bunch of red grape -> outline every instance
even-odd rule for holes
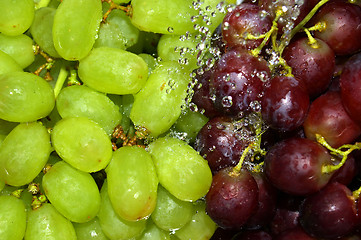
[[[194,147],[208,162],[213,174],[212,185],[206,197],[207,214],[220,226],[212,239],[361,239],[360,161],[359,157],[361,126],[361,8],[359,3],[340,0],[304,0],[280,1],[260,0],[256,1],[245,1],[228,12],[221,26],[217,28],[213,36],[213,45],[217,46],[224,52],[212,67],[204,67],[195,73],[197,81],[192,101],[210,119],[198,134]]]

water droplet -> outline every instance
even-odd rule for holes
[[[232,97],[230,96],[226,96],[222,98],[222,106],[226,108],[228,108],[232,106],[233,104]]]
[[[173,27],[168,27],[167,31],[170,33],[173,33],[174,31]]]

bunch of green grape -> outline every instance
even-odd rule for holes
[[[210,239],[217,226],[205,212],[204,198],[211,184],[212,176],[208,163],[191,147],[197,133],[208,119],[199,112],[191,110],[190,92],[193,82],[191,73],[213,54],[202,51],[209,42],[210,35],[221,22],[231,1],[225,2],[218,0],[53,0],[0,0],[0,226],[0,240],[63,239],[103,239],[117,240],[126,239]]]

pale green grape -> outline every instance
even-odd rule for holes
[[[23,71],[23,69],[21,67],[11,56],[4,52],[0,50],[0,74],[6,73],[8,72]]]
[[[206,160],[201,156],[189,145],[180,139],[168,137],[163,137],[156,140],[149,145],[149,149],[155,165],[160,184],[178,199],[186,201],[194,201],[206,195],[210,187],[212,180],[212,176],[211,171]]]
[[[119,107],[114,104],[105,94],[98,92],[84,85],[75,85],[63,88],[57,98],[56,105],[59,113],[63,118],[72,117],[86,117],[98,123],[106,132],[110,136],[115,128],[121,121],[122,116],[119,110]]]
[[[30,123],[22,123],[16,126],[8,135],[0,146],[0,178],[7,184],[15,186],[21,186],[30,183],[40,172],[46,163],[51,151],[50,137],[46,128],[39,123],[35,122]]]
[[[5,185],[2,190],[0,194],[1,195],[11,195],[12,193],[13,192],[19,189],[19,187],[16,187],[5,184]]]
[[[169,240],[171,239],[169,233],[157,227],[157,224],[156,226],[150,218],[147,223],[146,229],[145,229],[140,237],[136,238],[136,240]],[[181,215],[176,216],[179,218],[180,218],[184,217]]]
[[[171,231],[176,230],[182,227],[189,222],[194,212],[194,208],[193,203],[180,200],[172,195],[165,189],[159,184],[158,192],[156,208],[155,209],[151,216],[151,218],[156,225],[160,228],[167,231]]]
[[[25,32],[30,26],[32,22],[34,17],[34,13],[35,9],[33,0],[0,0],[0,32],[10,36],[14,36],[19,35]]]
[[[160,39],[157,48],[158,56],[164,61],[178,61],[179,63],[192,70],[198,67],[197,62],[197,55],[199,50],[197,50],[197,46],[202,41],[195,39],[195,36],[189,35],[187,37],[179,35],[163,35]]]
[[[44,125],[46,127],[52,129],[55,125],[56,123],[62,119],[58,112],[57,108],[55,106],[52,111],[49,114],[49,115],[44,118],[41,119],[41,121]]]
[[[0,198],[0,240],[19,240],[23,239],[25,233],[26,225],[26,211],[23,202],[19,199],[13,196],[2,195]]]
[[[42,78],[31,73],[23,72],[11,72],[0,75],[0,118],[8,121],[19,122],[28,122],[35,121],[48,115],[52,110],[55,104],[55,99],[53,90],[49,84]]]
[[[147,218],[153,211],[156,205],[158,180],[153,162],[149,153],[143,148],[136,146],[126,146],[120,148],[113,153],[113,157],[109,165],[106,170],[108,182],[108,193],[114,209],[117,214],[124,219],[131,221],[135,221]]]
[[[26,231],[24,240],[77,240],[76,234],[72,223],[57,211],[52,204],[46,203],[39,208],[31,211],[28,214],[28,218]]]
[[[198,133],[203,126],[208,122],[208,118],[204,115],[199,112],[195,111],[191,111],[188,107],[180,116],[175,123],[172,128],[174,136],[175,135],[182,135],[184,136],[184,140],[188,141],[190,143],[194,143],[195,140]]]
[[[129,239],[140,235],[144,230],[146,226],[147,220],[132,221],[128,221],[123,219],[115,212],[111,202],[108,195],[108,185],[106,179],[101,190],[101,204],[100,209],[98,215],[100,225],[103,231],[107,237],[111,240],[118,240]]]
[[[85,172],[95,172],[105,168],[108,164],[112,156],[112,144],[106,132],[102,129],[100,125],[89,119],[84,117],[69,117],[63,119],[56,123],[51,134],[51,139],[56,152],[57,152],[62,159],[74,167]]]
[[[59,161],[51,167],[51,168],[43,177],[42,183],[46,196],[56,209],[64,216],[71,221],[80,223],[89,221],[95,217],[99,210],[100,206],[100,196],[98,188],[94,180],[90,174],[76,169],[72,167],[64,161]]]
[[[194,24],[191,20],[191,16],[196,16],[198,13],[194,8],[192,4],[193,0],[176,1],[170,0],[132,0],[131,4],[132,6],[132,14],[131,19],[133,24],[141,30],[151,32],[166,34],[184,34],[188,31],[190,32],[194,32],[193,24]]]
[[[216,225],[210,217],[206,214],[205,209],[205,202],[198,202],[194,205],[196,206],[196,210],[190,221],[182,228],[175,232],[175,236],[176,236],[181,240],[197,239],[198,240],[208,240],[211,238],[215,231],[217,227]]]
[[[2,119],[0,119],[0,134],[6,135],[10,133],[19,123],[15,122],[12,122],[6,121]]]
[[[4,189],[5,185],[5,182],[1,180],[0,181],[0,192]]]
[[[141,54],[137,54],[147,63],[148,67],[148,71],[149,75],[151,73],[154,68],[155,70],[155,68],[157,64],[157,59],[150,55],[151,54],[142,53]]]
[[[108,239],[101,228],[99,221],[100,220],[96,217],[94,218],[88,222],[82,223],[73,223],[74,228],[77,236],[77,240],[108,240]]]
[[[56,9],[48,7],[44,7],[35,11],[34,21],[33,22],[30,28],[30,32],[35,42],[40,46],[41,50],[42,50],[51,56],[57,58],[61,56],[57,53],[57,52],[54,46],[52,31],[55,13],[56,13]]]
[[[230,3],[234,0],[226,0],[228,1],[220,0],[205,0],[201,2],[200,6],[199,6],[202,13],[202,14],[203,15],[199,16],[198,23],[199,25],[207,28],[209,33],[211,33],[216,29],[219,24],[221,24],[227,12],[226,9],[227,5],[225,4]]]
[[[138,41],[139,35],[139,30],[131,23],[130,19],[124,11],[116,9],[109,14],[105,22],[101,24],[99,31],[99,35],[95,43],[94,47],[100,47],[104,46],[125,49],[134,45]]]
[[[94,44],[99,26],[102,18],[102,5],[100,0],[63,0],[58,7],[54,16],[53,33],[53,40],[56,51],[65,59],[73,61],[82,59],[88,55]]]
[[[133,94],[138,92],[144,85],[147,80],[148,74],[148,66],[142,58],[130,52],[116,48],[102,47],[93,49],[89,55],[80,61],[78,71],[80,79],[88,86],[102,92],[122,95],[127,94]]]
[[[15,36],[9,36],[0,33],[0,50],[1,50],[6,53],[10,56],[18,63],[21,68],[25,68],[29,66],[34,60],[33,40],[28,36],[24,34],[19,35]]]
[[[149,76],[145,85],[140,92],[136,94],[130,117],[134,124],[146,128],[151,135],[155,137],[167,131],[174,123],[181,114],[181,106],[185,103],[185,99],[187,95],[187,86],[191,79],[188,72],[181,68],[178,63],[169,61],[170,62],[163,62],[155,68]]]

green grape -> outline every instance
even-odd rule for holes
[[[13,196],[2,195],[0,198],[0,240],[22,240],[24,236],[26,227],[26,217],[27,219],[25,207],[21,200]]]
[[[183,227],[175,232],[175,236],[176,236],[181,240],[197,239],[198,240],[207,240],[211,238],[215,231],[217,227],[217,226],[210,217],[206,214],[205,209],[205,202],[198,202],[194,205],[196,206],[196,210],[190,221]]]
[[[210,187],[212,180],[212,176],[211,171],[206,160],[188,144],[180,139],[168,137],[163,137],[156,140],[149,145],[149,149],[153,159],[157,172],[160,184],[172,194],[179,199],[185,201],[194,201],[206,195]]]
[[[166,231],[173,231],[178,229],[182,227],[189,222],[194,212],[194,208],[193,203],[180,200],[172,195],[165,189],[159,184],[158,192],[156,208],[155,209],[151,216],[151,218],[156,225],[160,228]]]
[[[195,31],[193,27],[194,24],[191,19],[192,16],[197,16],[198,12],[194,9],[193,4],[193,0],[176,1],[170,0],[131,0],[132,10],[132,14],[131,19],[133,24],[141,30],[144,31],[165,34],[184,34],[188,31],[193,33]]]
[[[1,180],[0,181],[0,192],[4,189],[5,185],[5,182]]]
[[[1,119],[0,120],[0,134],[6,135],[10,133],[19,123],[15,122],[11,122]]]
[[[180,116],[175,123],[172,128],[174,136],[175,135],[183,135],[185,140],[190,143],[194,143],[195,140],[198,133],[203,126],[208,122],[208,118],[204,115],[199,112],[190,110],[188,107]]]
[[[0,74],[3,74],[9,72],[23,71],[22,67],[9,55],[6,53],[0,50]]]
[[[105,180],[101,190],[101,204],[100,209],[98,215],[100,225],[102,229],[105,234],[110,240],[114,240],[129,239],[140,235],[144,230],[146,226],[147,220],[132,221],[128,221],[123,219],[115,212],[111,202],[109,198],[108,191],[108,187],[107,180]]]
[[[34,17],[34,13],[35,9],[33,0],[0,0],[0,32],[7,35],[12,36],[16,36],[21,34],[25,32],[30,26],[32,22]]]
[[[33,194],[26,189],[24,189],[21,193],[20,198],[24,204],[26,211],[28,212],[32,210]]]
[[[85,172],[95,172],[105,168],[108,164],[112,156],[112,144],[106,132],[102,129],[100,125],[89,119],[84,117],[68,117],[57,122],[52,131],[51,138],[55,150],[61,158],[75,168]]]
[[[107,18],[105,22],[101,24],[99,31],[99,35],[95,43],[94,47],[102,47],[102,46],[118,48],[125,49],[134,45],[138,41],[139,35],[139,30],[131,23],[130,19],[124,11],[117,9],[111,11]]]
[[[99,26],[102,19],[102,5],[100,0],[63,0],[58,7],[54,16],[53,33],[53,40],[56,51],[60,54],[60,56],[67,60],[73,61],[82,59],[88,55],[94,44]]]
[[[148,75],[154,70],[157,64],[157,59],[150,55],[151,54],[142,53],[141,54],[137,54],[147,63],[148,67]]]
[[[207,28],[209,33],[213,33],[213,32],[217,27],[220,23],[221,24],[226,14],[226,4],[232,2],[229,0],[226,1],[222,0],[203,0],[199,7],[203,15],[199,17],[199,22],[198,20],[199,25]]]
[[[147,218],[153,211],[156,205],[158,180],[153,162],[149,153],[143,148],[136,146],[126,146],[120,148],[113,153],[113,157],[109,165],[106,170],[108,182],[108,194],[114,209],[117,214],[124,219],[131,221],[135,221]]]
[[[24,34],[19,35],[15,36],[9,36],[0,33],[0,50],[1,50],[6,53],[14,59],[19,65],[23,69],[29,66],[34,60],[35,59],[33,47],[33,40],[28,36]]]
[[[99,221],[100,220],[96,217],[94,218],[88,222],[82,223],[73,223],[74,228],[77,236],[77,240],[108,240],[108,239],[101,228]]]
[[[52,31],[55,13],[56,13],[56,9],[48,7],[44,7],[35,11],[34,21],[33,22],[30,28],[30,32],[35,42],[39,45],[42,50],[51,56],[56,58],[60,57],[60,56],[55,49],[53,40]]]
[[[59,161],[51,167],[49,171],[43,176],[42,183],[46,196],[56,209],[64,216],[71,221],[80,223],[89,221],[95,217],[99,210],[100,206],[100,196],[98,188],[94,180],[90,174],[76,169],[72,167],[64,161]]]
[[[185,99],[187,95],[187,88],[190,81],[190,76],[187,71],[181,68],[178,63],[169,61],[171,62],[164,62],[157,66],[149,76],[145,85],[140,92],[136,94],[130,117],[134,124],[146,128],[151,135],[155,137],[167,131],[174,123],[181,114],[181,106],[185,103]]]
[[[130,119],[130,113],[132,106],[134,102],[134,98],[133,95],[129,94],[130,95],[123,95],[122,98],[122,116],[123,114],[122,120],[120,124],[125,134],[128,134],[133,126],[132,127],[132,123]]]
[[[129,0],[113,0],[114,3],[120,4],[124,3],[128,3],[131,1]]]
[[[52,111],[49,114],[49,115],[44,118],[41,119],[41,121],[44,125],[46,127],[52,129],[55,125],[56,123],[62,119],[58,112],[57,108],[55,106]]]
[[[177,61],[181,64],[187,68],[191,70],[198,68],[197,61],[197,55],[199,50],[197,50],[197,45],[200,44],[200,40],[195,39],[195,37],[191,35],[187,37],[179,35],[163,35],[160,39],[157,48],[158,56],[164,61]]]
[[[35,121],[48,115],[52,110],[55,104],[55,99],[53,90],[49,84],[42,78],[31,73],[23,72],[11,72],[0,75],[0,118],[8,121],[19,122],[28,122]]]
[[[77,240],[76,234],[72,223],[57,211],[52,204],[46,203],[41,206],[41,207],[31,211],[28,214],[28,218],[26,231],[24,240]]]
[[[88,56],[80,61],[78,71],[80,79],[88,86],[102,92],[121,95],[137,93],[144,85],[147,80],[148,74],[148,66],[142,58],[130,52],[116,48],[102,47],[93,49]]]
[[[30,123],[22,123],[16,126],[8,135],[0,146],[0,178],[7,184],[15,186],[21,186],[30,183],[40,172],[46,163],[51,151],[50,137],[46,128],[39,123],[35,122]]]
[[[156,226],[150,218],[147,222],[147,224],[146,229],[145,229],[140,237],[136,238],[136,240],[170,240],[170,234],[167,232],[157,227],[157,224]],[[181,215],[176,216],[179,218],[179,217],[182,218],[183,216]]]
[[[0,194],[0,196],[3,195],[12,195],[13,192],[19,189],[19,187],[12,186],[5,184],[5,185],[2,190]]]
[[[122,116],[119,111],[119,107],[114,104],[105,94],[98,92],[84,85],[74,85],[72,86],[66,87],[61,90],[57,98],[56,105],[59,113],[61,117],[65,118],[70,117],[86,117],[98,123],[110,137],[114,129],[121,121]]]

